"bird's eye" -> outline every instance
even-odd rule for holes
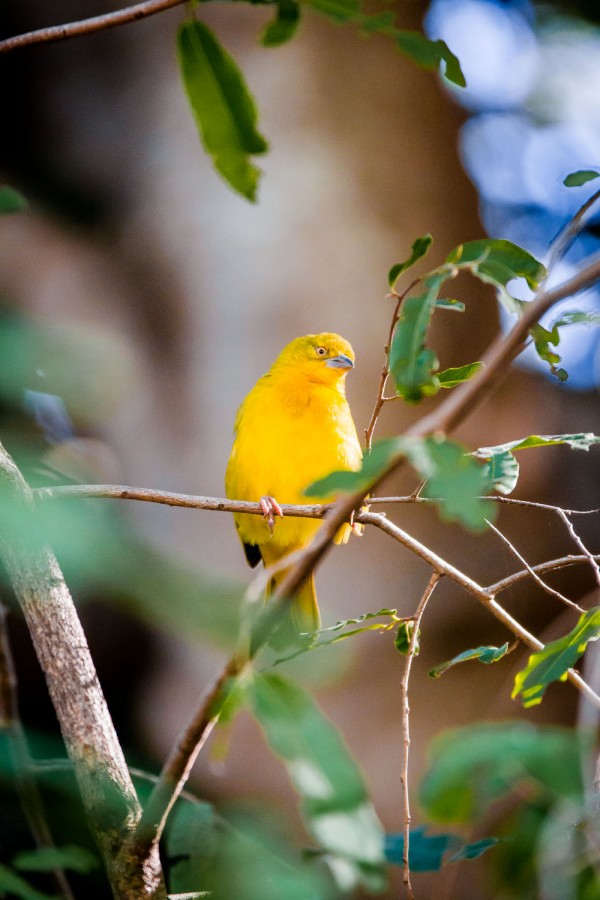
[[[317,355],[322,356],[324,356],[326,353],[326,349],[323,347],[320,346],[316,348],[316,351]]]

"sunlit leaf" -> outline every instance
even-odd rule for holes
[[[583,748],[579,737],[568,729],[536,727],[526,722],[508,722],[480,723],[444,732],[435,738],[430,746],[430,761],[428,770],[420,786],[420,802],[425,815],[438,823],[468,823],[480,820],[493,802],[512,791],[524,793],[534,802],[537,797],[546,797],[549,793],[561,798],[581,797],[582,787],[580,759]]]
[[[590,181],[600,177],[600,173],[594,170],[588,169],[590,170],[578,170],[567,175],[563,181],[563,184],[568,187],[575,187],[580,186]]]
[[[254,100],[236,63],[220,44],[210,29],[199,20],[190,20],[179,27],[177,44],[179,64],[186,92],[198,126],[204,147],[212,157],[216,168],[234,189],[252,201],[256,198],[259,170],[249,162],[250,155],[264,153],[268,145],[256,128],[257,112]]]
[[[508,293],[507,286],[510,281],[517,278],[524,278],[531,289],[536,290],[547,274],[544,265],[524,249],[507,240],[499,239],[483,239],[459,245],[447,256],[446,263],[462,268],[468,268],[480,279],[495,286],[498,290],[498,296],[511,312],[519,312],[523,307],[523,302],[517,300]]]
[[[426,346],[426,337],[439,290],[447,275],[435,275],[425,281],[426,290],[421,296],[408,297],[403,301],[398,322],[395,329],[390,349],[389,360],[389,368],[395,383],[396,393],[407,402],[414,403],[438,392],[440,385],[435,373],[438,367],[438,361],[434,351]]]
[[[294,35],[297,29],[300,19],[300,7],[296,0],[278,0],[277,5],[277,13],[275,19],[268,23],[263,32],[261,38],[262,46],[271,47],[279,46],[291,39]]]
[[[589,642],[598,640],[600,636],[600,607],[595,607],[585,612],[580,618],[576,627],[565,636],[549,643],[541,650],[532,654],[526,667],[516,675],[512,698],[520,696],[524,707],[529,707],[540,704],[546,689],[553,681],[566,681],[567,674],[587,648]]]
[[[438,678],[452,667],[463,662],[475,660],[488,665],[496,662],[505,656],[509,651],[509,645],[507,641],[502,647],[488,646],[482,646],[462,652],[450,660],[435,666],[429,673],[430,677],[434,678]]]
[[[394,285],[400,274],[415,264],[426,255],[433,242],[433,238],[430,234],[426,234],[418,238],[413,242],[410,256],[403,262],[395,264],[389,271],[388,278],[390,288],[393,289]]]
[[[461,838],[454,834],[427,835],[425,825],[410,830],[409,851],[409,861],[410,869],[415,872],[438,871],[442,868],[444,854],[450,849],[461,843]],[[399,833],[386,835],[385,851],[387,860],[394,865],[403,866],[404,835]]]
[[[81,874],[86,874],[99,867],[100,863],[97,857],[85,848],[74,845],[66,845],[59,847],[41,847],[31,851],[22,852],[13,858],[12,865],[21,871],[40,872],[45,872],[57,869],[65,869],[77,872]]]
[[[486,459],[483,465],[488,480],[493,489],[504,495],[511,494],[517,484],[519,476],[519,462],[510,450],[500,450],[485,458],[480,450],[473,454],[477,457]]]
[[[436,374],[441,387],[448,389],[452,388],[471,379],[485,365],[481,362],[474,362],[464,366],[449,368]]]
[[[0,215],[18,212],[27,208],[27,201],[21,193],[12,187],[5,185],[0,185]]]
[[[535,434],[499,445],[479,449],[474,453],[481,458],[489,458],[505,451],[513,452],[524,449],[556,445],[569,445],[572,449],[588,451],[591,447],[600,443],[600,436],[590,432],[586,433],[539,435]]]
[[[310,696],[296,685],[276,674],[257,674],[249,685],[248,694],[252,709],[263,729],[271,748],[284,761],[292,782],[301,797],[302,809],[307,826],[330,862],[337,859],[342,862],[346,878],[350,870],[355,887],[362,884],[368,887],[381,889],[385,883],[383,866],[384,854],[384,834],[368,796],[362,777],[337,731],[324,716]],[[330,866],[335,877],[336,864]]]
[[[338,621],[333,625],[319,630],[316,634],[325,634],[329,632],[336,632],[341,630],[350,625],[355,625],[374,618],[385,617],[390,617],[394,620],[397,619],[397,609],[382,608],[376,612],[368,612],[357,617]]]

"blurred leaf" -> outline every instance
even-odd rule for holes
[[[580,186],[590,181],[600,177],[600,173],[591,169],[589,170],[578,170],[567,175],[563,181],[563,184],[568,187],[575,187]]]
[[[464,302],[451,298],[438,298],[435,303],[436,308],[459,312],[464,312],[465,308],[466,308]]]
[[[5,185],[0,185],[0,215],[23,211],[28,205],[27,201],[21,193],[12,187]]]
[[[177,42],[179,63],[186,92],[199,128],[204,147],[212,157],[216,168],[235,190],[252,201],[256,198],[259,170],[249,162],[249,155],[264,153],[268,145],[256,128],[257,112],[254,100],[236,63],[220,44],[209,28],[197,19],[183,23],[179,28]]]
[[[458,59],[450,50],[443,40],[429,40],[419,33],[412,31],[402,31],[398,30],[395,35],[398,48],[401,52],[422,68],[430,70],[438,69],[441,63],[444,63],[444,74],[447,79],[459,87],[466,87],[466,81]]]
[[[277,674],[256,674],[249,686],[248,694],[254,714],[261,725],[272,749],[284,761],[291,779],[302,800],[302,809],[308,828],[324,851],[335,878],[338,873],[337,860],[343,867],[344,877],[357,886],[361,884],[371,889],[382,889],[385,884],[383,861],[384,840],[383,831],[368,797],[362,777],[337,731],[323,715],[311,697],[296,685]]]
[[[600,315],[595,313],[575,310],[563,312],[553,325],[553,329],[578,324],[595,326],[600,325]]]
[[[501,450],[487,458],[483,466],[485,472],[489,483],[493,489],[504,495],[508,495],[513,491],[517,484],[519,475],[519,463],[515,456],[508,450]],[[474,456],[481,458],[480,452],[476,452]]]
[[[597,640],[600,636],[600,607],[595,607],[585,612],[580,618],[576,627],[563,637],[547,644],[543,649],[531,655],[526,667],[516,675],[512,695],[513,699],[521,695],[523,707],[530,707],[541,703],[543,696],[548,685],[557,680],[566,681],[568,669],[572,668],[579,658],[585,651],[589,642]]]
[[[518,791],[533,803],[537,798],[549,796],[576,798],[581,796],[581,754],[584,750],[580,738],[570,730],[536,726],[523,722],[497,722],[472,725],[442,733],[430,744],[430,764],[420,787],[420,801],[425,814],[434,821],[441,823],[470,823],[481,818],[494,801],[511,791]]]
[[[486,852],[493,847],[497,846],[501,841],[501,839],[493,836],[468,844],[464,844],[464,846],[450,857],[449,862],[458,862],[462,860],[472,860],[480,858]]]
[[[436,666],[429,672],[429,676],[433,678],[438,678],[452,667],[460,663],[468,661],[475,660],[488,665],[496,662],[505,656],[509,652],[509,645],[507,641],[502,647],[486,646],[482,646],[462,652],[450,660]]]
[[[261,36],[261,42],[263,46],[270,47],[279,46],[291,39],[294,35],[297,29],[300,19],[300,7],[296,0],[278,0],[277,5],[277,13],[275,19],[268,23]]]
[[[325,634],[329,632],[335,632],[341,630],[349,625],[361,624],[365,621],[375,618],[389,616],[393,621],[397,619],[397,609],[382,608],[376,612],[368,612],[357,617],[338,621],[334,625],[323,628],[316,632],[316,634]]]
[[[66,845],[61,847],[41,847],[34,850],[20,853],[12,859],[12,864],[16,869],[33,872],[45,872],[57,869],[66,869],[82,874],[86,874],[100,866],[98,858],[87,849],[74,845]]]
[[[339,493],[350,493],[363,488],[367,490],[379,475],[383,473],[394,460],[402,455],[402,441],[397,438],[388,438],[375,443],[370,451],[363,459],[361,469],[355,472],[345,471],[335,471],[311,484],[303,491],[307,496],[317,499],[333,496]]]
[[[436,374],[441,387],[447,389],[452,388],[471,379],[485,365],[481,362],[474,362],[461,367],[449,368]]]
[[[440,517],[446,521],[457,521],[475,531],[480,531],[486,528],[486,520],[495,514],[481,497],[489,492],[490,486],[486,471],[460,443],[436,436],[416,441],[406,442],[408,460],[422,477],[428,479],[421,495],[433,500],[439,508]]]
[[[410,648],[410,644],[414,630],[415,621],[410,620],[400,623],[396,636],[395,643],[396,648],[402,655],[408,655]],[[420,632],[419,630],[414,648],[414,655],[418,655],[420,651],[420,644],[419,642]]]
[[[403,262],[395,264],[390,270],[388,276],[389,287],[393,289],[394,285],[400,274],[412,266],[426,255],[433,242],[433,237],[429,233],[419,237],[412,243],[412,252],[408,259]]]
[[[454,834],[426,835],[426,826],[410,829],[409,852],[409,865],[411,870],[415,872],[438,871],[442,868],[444,853],[461,842],[461,838]],[[404,834],[386,834],[385,852],[387,860],[394,865],[403,866]]]
[[[360,21],[361,17],[361,9],[360,0],[309,0],[309,5],[315,10],[330,17],[337,22]]]
[[[415,403],[427,396],[432,396],[439,390],[440,384],[435,372],[438,367],[438,361],[434,351],[425,345],[426,335],[435,306],[438,292],[446,277],[445,275],[431,276],[423,282],[427,290],[421,295],[416,297],[407,297],[402,303],[399,320],[395,328],[389,355],[389,368],[394,379],[397,395],[402,397],[406,402]]]
[[[0,864],[0,892],[7,893],[12,897],[20,898],[20,900],[57,900],[56,896],[40,892],[32,886],[8,867]]]
[[[564,444],[569,445],[572,449],[588,451],[591,447],[600,443],[600,436],[588,432],[587,433],[540,435],[534,434],[527,437],[491,447],[479,448],[475,453],[476,457],[488,459],[505,451],[514,451],[531,448]]]

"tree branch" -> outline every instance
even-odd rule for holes
[[[5,39],[0,42],[0,53],[5,53],[18,48],[34,44],[54,42],[77,36],[85,35],[140,20],[168,9],[183,4],[186,0],[145,0],[145,1],[123,9],[71,23],[43,28]]]
[[[3,516],[0,525],[0,552],[15,593],[24,613],[60,724],[66,747],[72,762],[89,823],[103,857],[115,897],[125,900],[137,900],[141,895],[159,900],[166,897],[157,847],[138,866],[120,852],[123,836],[135,827],[141,811],[117,736],[100,686],[82,627],[56,558],[38,537],[38,526],[35,520],[32,493],[12,459],[0,444],[0,485]]]

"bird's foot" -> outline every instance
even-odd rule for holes
[[[266,519],[272,535],[273,534],[276,515],[283,518],[283,513],[280,506],[273,496],[262,496],[259,502],[264,515],[262,519]]]

